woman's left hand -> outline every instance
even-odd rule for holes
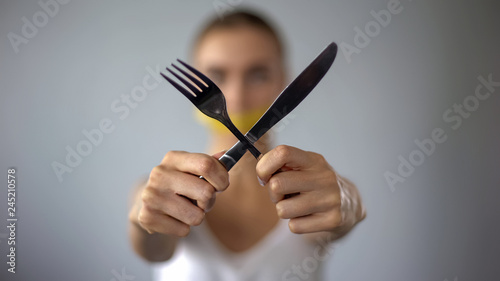
[[[338,176],[322,155],[312,152],[304,151],[294,147],[283,145],[279,145],[261,157],[257,164],[256,169],[259,179],[268,190],[271,200],[275,203],[278,216],[283,219],[290,219],[289,228],[294,233],[309,233],[323,231],[333,231],[342,225],[341,200],[340,188],[338,184]]]

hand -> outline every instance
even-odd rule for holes
[[[304,151],[290,146],[280,145],[261,157],[256,168],[258,176],[268,190],[271,200],[275,203],[278,216],[283,219],[290,219],[289,224],[290,230],[295,233],[309,233],[323,231],[332,231],[342,223],[340,191],[337,180],[337,175],[321,154]]]
[[[223,166],[217,159],[220,155],[209,156],[209,155],[175,151],[171,151],[166,154],[160,165],[153,168],[148,181],[141,194],[142,206],[138,207],[139,211],[137,217],[131,216],[131,220],[136,220],[139,225],[150,233],[154,232],[182,237],[189,234],[191,226],[199,225],[203,221],[205,214],[214,205],[216,192],[225,190],[229,184],[229,178],[228,173]],[[190,200],[195,200],[197,205],[193,204]],[[201,174],[206,180],[200,179]]]

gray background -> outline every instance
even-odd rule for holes
[[[368,217],[345,239],[337,244],[335,255],[326,262],[325,280],[498,280],[500,276],[499,208],[500,166],[500,86],[456,131],[441,117],[446,110],[474,93],[480,75],[493,74],[493,80],[500,81],[499,1],[419,1],[401,0],[402,9],[360,53],[352,55],[351,63],[341,51],[332,69],[305,102],[280,127],[277,142],[323,153],[334,168],[357,184],[368,210]],[[0,227],[0,280],[114,280],[113,271],[124,270],[136,280],[149,280],[149,266],[132,252],[127,235],[127,201],[131,185],[157,165],[168,150],[203,151],[207,133],[192,118],[193,106],[163,81],[122,121],[110,108],[112,102],[138,85],[147,74],[146,67],[164,67],[176,58],[188,58],[190,41],[198,27],[207,17],[217,13],[213,3],[235,3],[239,1],[74,1],[64,5],[16,54],[7,36],[10,31],[21,36],[22,16],[31,19],[41,8],[37,1],[2,1],[0,5],[0,126],[1,130],[0,169],[0,225],[7,224],[6,171],[9,166],[18,169],[17,206],[17,272],[15,276],[6,272],[6,227]],[[387,9],[387,1],[282,1],[246,1],[240,5],[258,8],[270,16],[283,31],[287,43],[291,78],[295,77],[322,48],[331,41],[353,44],[355,27],[362,28],[373,19],[369,11]],[[406,158],[416,147],[414,140],[427,138],[436,127],[442,128],[449,137],[402,183],[398,183],[392,193],[384,177],[386,171],[396,172],[399,154]],[[51,167],[53,160],[64,164],[67,144],[73,148],[84,138],[82,131],[96,128],[102,118],[110,118],[116,128],[75,168],[59,182]]]

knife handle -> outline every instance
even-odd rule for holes
[[[233,166],[237,163],[246,152],[247,150],[246,145],[245,145],[239,141],[236,144],[217,160],[225,167],[227,171],[230,171]],[[298,195],[298,193],[293,193],[295,194],[289,194],[285,195],[285,199]],[[184,196],[182,196],[189,200],[195,205],[198,206],[196,200],[191,199]],[[275,172],[275,174],[285,171],[289,170],[285,168],[282,168]],[[205,180],[206,180],[202,175],[198,178]]]
[[[236,144],[217,160],[225,167],[228,172],[239,160],[245,154],[247,150],[245,145],[239,141]],[[189,198],[185,196],[181,195],[183,197],[187,199],[196,206],[198,206],[197,201]],[[199,176],[200,179],[206,180],[203,176]]]
[[[221,163],[226,169],[228,171],[237,163],[230,155],[224,154],[218,159]]]
[[[218,159],[218,160],[226,169],[228,171],[235,165],[237,161],[236,161],[230,156],[225,154]],[[203,176],[199,176],[199,178],[206,181],[206,180]]]
[[[246,145],[239,141],[233,146],[227,152],[218,159],[225,167],[228,172],[240,159],[246,153],[247,149]]]

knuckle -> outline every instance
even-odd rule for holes
[[[143,211],[141,211],[138,216],[138,221],[141,226],[146,226],[151,225],[153,220],[151,215],[147,212]]]
[[[183,224],[178,228],[175,234],[176,236],[181,237],[186,237],[190,232],[190,227],[187,225]]]
[[[175,183],[177,179],[176,179],[174,174],[170,171],[161,166],[157,166],[152,169],[150,174],[149,179],[145,186],[144,191],[151,193],[158,194],[166,194],[172,191],[172,187]]]
[[[172,159],[175,159],[178,154],[179,156],[180,152],[178,151],[168,151],[165,155],[162,161],[162,163],[168,163],[172,161]]]
[[[329,184],[336,186],[338,183],[338,178],[337,173],[333,170],[329,169],[331,170],[328,170],[326,176],[329,181]]]
[[[272,177],[269,181],[269,187],[270,191],[274,194],[283,194],[284,190],[284,184],[280,177]]]
[[[190,215],[188,219],[188,224],[192,226],[196,226],[201,224],[204,218],[204,214],[202,211],[198,209],[200,211],[192,212],[194,213]]]
[[[214,170],[216,162],[212,161],[216,159],[211,159],[207,157],[204,157],[200,159],[198,169],[201,175],[205,175],[209,174]]]
[[[325,170],[315,175],[315,178],[320,186],[324,188],[329,189],[333,188],[338,189],[338,185],[337,176],[334,170]]]
[[[333,212],[327,217],[326,222],[329,228],[334,228],[342,224],[342,217],[340,213],[341,212],[336,211],[334,212]]]
[[[160,166],[155,166],[151,171],[147,185],[148,186],[152,186],[152,187],[156,186],[160,182],[162,177],[163,177],[164,171],[164,169]]]
[[[328,206],[333,207],[340,206],[341,204],[341,198],[340,191],[339,191],[332,194],[329,203],[330,201],[330,205]]]
[[[225,173],[223,179],[223,188],[219,190],[221,191],[224,191],[225,190],[229,187],[230,183],[229,178],[229,173]]]
[[[147,206],[151,204],[154,200],[154,196],[150,190],[149,189],[145,189],[141,194],[141,199],[144,205]]]
[[[200,187],[199,194],[200,200],[206,202],[210,201],[213,196],[214,192],[214,189],[209,183],[205,184]]]
[[[304,233],[303,228],[302,230],[300,226],[295,220],[291,219],[288,225],[291,232],[297,234],[302,234]]]
[[[129,212],[128,216],[128,220],[131,222],[135,222],[137,221],[138,223],[138,214],[136,217],[135,213],[131,212]]]
[[[134,210],[137,208],[135,207],[134,206],[130,212],[129,211],[128,217],[129,221],[135,223],[139,223],[139,215],[141,212],[142,207],[138,210]]]
[[[327,192],[321,192],[316,195],[315,199],[319,206],[322,206],[330,209],[340,205],[341,202],[340,197],[340,191],[333,186],[326,186]]]
[[[327,163],[327,162],[324,156],[321,154],[313,152],[310,152],[315,161],[316,162],[322,164]]]
[[[320,201],[321,206],[325,207],[323,208],[332,209],[338,207],[340,207],[341,204],[339,196],[338,196],[334,194],[331,194],[324,196],[322,200],[318,200],[319,203]]]
[[[274,149],[275,151],[275,157],[282,161],[289,158],[292,152],[292,148],[290,146],[284,145],[279,145]]]
[[[276,204],[276,210],[278,217],[280,217],[282,219],[287,219],[288,217],[287,218],[288,213],[286,208],[279,202],[280,203]]]
[[[203,210],[206,212],[209,212],[213,207],[215,203],[216,197],[214,196],[203,206]]]

